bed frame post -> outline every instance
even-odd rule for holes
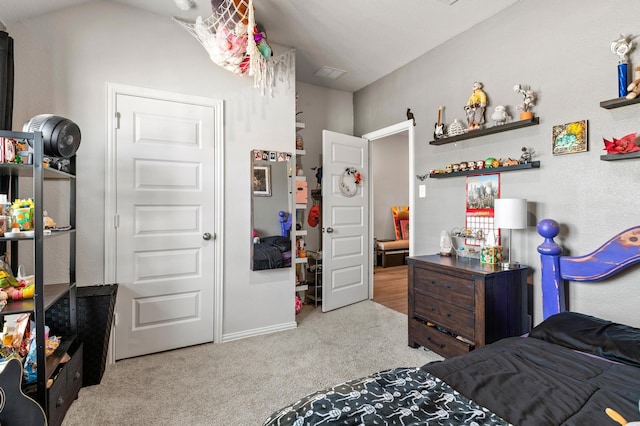
[[[559,261],[562,248],[553,240],[559,233],[560,228],[558,223],[554,220],[550,219],[542,219],[537,226],[537,230],[540,235],[545,238],[544,242],[538,246],[537,250],[540,254],[541,258],[542,291],[543,307],[543,320],[566,309],[565,300],[564,282],[560,275]]]

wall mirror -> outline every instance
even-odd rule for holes
[[[292,241],[291,237],[292,209],[292,154],[286,152],[259,150],[254,148],[251,152],[251,175],[252,179],[251,204],[251,245],[250,268],[254,270],[267,270],[292,267]]]

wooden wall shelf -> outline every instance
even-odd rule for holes
[[[601,155],[600,158],[603,161],[612,161],[630,159],[636,158],[640,158],[640,152],[631,152],[633,153],[621,154],[611,154]]]
[[[612,109],[621,107],[638,103],[640,103],[640,97],[633,99],[626,99],[626,97],[622,97],[603,101],[601,101],[600,104],[601,107],[607,109]]]
[[[514,166],[510,166],[493,168],[488,168],[472,170],[459,171],[450,173],[446,173],[430,174],[429,177],[432,178],[447,178],[460,176],[475,175],[482,175],[501,172],[520,170],[536,168],[540,168],[540,161],[534,161],[530,163],[520,164]]]
[[[459,135],[446,137],[428,142],[432,145],[441,145],[479,137],[488,135],[517,129],[531,126],[539,124],[539,117],[535,117],[527,120],[521,120],[514,122],[472,131]]]

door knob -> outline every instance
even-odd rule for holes
[[[333,228],[329,227],[327,229],[326,227],[326,232],[328,233],[332,233],[334,232]]]
[[[203,239],[209,241],[207,240],[211,240],[212,236],[210,233],[207,232],[203,234]]]

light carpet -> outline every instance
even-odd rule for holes
[[[206,344],[120,361],[107,367],[101,384],[82,388],[66,416],[62,426],[111,425],[204,425],[210,426],[261,425],[271,413],[314,391],[390,368],[420,366],[428,362],[442,359],[438,354],[422,349],[411,349],[407,343],[407,316],[371,301],[365,301],[326,313],[307,305],[297,317],[298,325],[296,329],[219,344]]]

